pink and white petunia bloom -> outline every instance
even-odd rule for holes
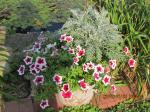
[[[47,65],[42,65],[41,67],[40,65],[40,70],[43,71],[47,68]]]
[[[94,72],[93,75],[95,81],[98,81],[102,79],[99,75],[99,73],[98,72]]]
[[[85,83],[84,79],[80,80],[78,82],[82,90],[87,90],[88,88],[87,84]]]
[[[85,55],[85,49],[81,49],[83,50],[79,50],[76,55],[78,56],[76,57],[80,57]]]
[[[24,60],[25,64],[28,65],[32,64],[32,62],[33,58],[29,56],[26,56]]]
[[[111,69],[115,69],[117,65],[116,60],[109,60],[109,65]]]
[[[117,87],[115,85],[111,85],[111,89],[113,92],[117,90]]]
[[[17,70],[19,74],[19,75],[23,75],[25,71],[25,65],[20,65],[19,69]]]
[[[34,75],[38,74],[41,70],[40,65],[38,64],[33,64],[29,66],[30,70],[29,70],[32,75]]]
[[[36,63],[34,69],[36,69],[38,71],[44,71],[47,67],[47,65],[45,64],[40,64]]]
[[[59,39],[61,41],[59,42],[64,42],[66,39],[66,34],[62,34]]]
[[[95,71],[99,73],[104,73],[104,67],[100,64],[99,64],[95,66]]]
[[[39,42],[35,42],[33,46],[33,49],[36,50],[40,50],[41,48],[41,43]]]
[[[110,84],[110,81],[111,77],[107,75],[105,75],[102,80],[102,81],[104,84],[106,86]]]
[[[34,70],[37,72],[35,73],[39,73],[41,70],[41,66],[43,65],[36,64]]]
[[[123,51],[126,55],[129,54],[129,48],[127,47],[126,46],[123,50]]]
[[[65,41],[68,43],[72,42],[74,38],[71,36],[66,36]]]
[[[69,48],[68,53],[71,54],[75,54],[74,49]]]
[[[70,91],[69,84],[63,84],[62,90],[66,93],[66,92]]]
[[[79,59],[78,57],[74,57],[73,59],[73,63],[77,65],[78,65]]]
[[[93,62],[89,62],[88,64],[87,62],[88,69],[91,70],[95,68],[95,66]]]
[[[47,108],[49,105],[48,100],[42,100],[40,104],[40,107],[43,109]]]
[[[68,92],[61,91],[61,96],[66,99],[71,99],[73,95],[74,94],[70,91],[66,91]]]
[[[33,64],[29,66],[30,69],[34,69],[35,65],[36,64]]]
[[[58,75],[60,74],[55,74],[53,77],[53,81],[56,82],[57,85],[62,84],[62,76]]]
[[[78,51],[82,50],[82,48],[79,44],[77,47],[76,45],[76,50]]]
[[[83,66],[83,70],[84,72],[88,72],[88,65],[84,63]]]
[[[37,57],[36,60],[36,62],[35,63],[39,65],[46,65],[46,61],[45,58],[41,57]]]
[[[35,75],[39,73],[40,71],[35,70],[37,69],[30,69],[30,73],[35,76]]]
[[[131,58],[131,59],[128,60],[128,64],[130,68],[131,68],[135,67],[136,61],[135,60]]]
[[[37,75],[33,81],[35,85],[40,85],[44,83],[44,76],[42,75],[38,76]]]

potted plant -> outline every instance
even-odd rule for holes
[[[49,106],[49,102],[47,99],[51,98],[54,93],[58,102],[66,106],[79,106],[84,104],[88,104],[91,100],[95,91],[97,94],[106,93],[109,89],[113,95],[117,89],[115,83],[119,76],[120,72],[128,61],[128,65],[132,68],[134,68],[136,64],[136,61],[128,55],[129,51],[128,47],[124,47],[122,36],[118,31],[116,25],[111,24],[109,19],[107,16],[107,11],[103,8],[99,14],[95,9],[91,7],[85,12],[78,10],[72,10],[73,14],[73,17],[68,19],[68,20],[60,31],[61,35],[53,41],[49,36],[42,33],[41,34],[30,50],[25,50],[26,54],[23,64],[21,64],[18,70],[19,75],[25,75],[26,78],[30,78],[34,84],[33,88],[35,89],[34,95],[37,100],[41,101],[40,106],[43,110]]]

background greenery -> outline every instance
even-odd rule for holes
[[[81,0],[41,0],[1,0],[0,3],[0,25],[6,25],[7,27],[8,28],[12,30],[21,29],[29,29],[29,32],[31,28],[38,29],[47,27],[51,25],[50,23],[56,22],[57,23],[61,23],[65,22],[68,17],[70,16],[70,11],[68,11],[72,8],[82,8],[83,6],[83,1]]]

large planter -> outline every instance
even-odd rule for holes
[[[89,86],[89,89],[86,91],[76,90],[78,91],[73,92],[73,97],[70,99],[66,99],[62,97],[61,93],[56,94],[56,97],[57,101],[61,103],[62,105],[67,106],[80,106],[85,104],[89,104],[92,99],[94,95],[94,90],[92,86]]]

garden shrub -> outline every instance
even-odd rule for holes
[[[84,1],[82,0],[44,0],[46,6],[47,5],[49,7],[49,11],[50,15],[51,15],[49,19],[51,23],[52,22],[55,22],[62,23],[66,22],[67,18],[71,16],[70,8],[71,9],[78,8],[83,9],[84,5]]]
[[[63,23],[65,22],[67,18],[71,16],[71,14],[69,10],[70,8],[74,8],[77,7],[82,8],[83,2],[82,0],[75,0],[77,1],[71,0],[31,0],[1,0],[0,3],[0,25],[5,25],[12,29],[16,30],[16,28],[25,29],[27,29],[26,28],[30,30],[32,28],[46,28],[52,24],[50,23]]]
[[[4,10],[5,8],[9,14],[6,18],[2,18],[1,24],[9,27],[13,27],[14,29],[18,27],[22,28],[26,28],[30,26],[37,28],[39,27],[43,27],[47,25],[48,24],[50,15],[49,14],[49,10],[47,6],[45,5],[43,1],[39,0],[7,0],[9,1],[2,0],[0,4],[1,4],[0,9]]]

